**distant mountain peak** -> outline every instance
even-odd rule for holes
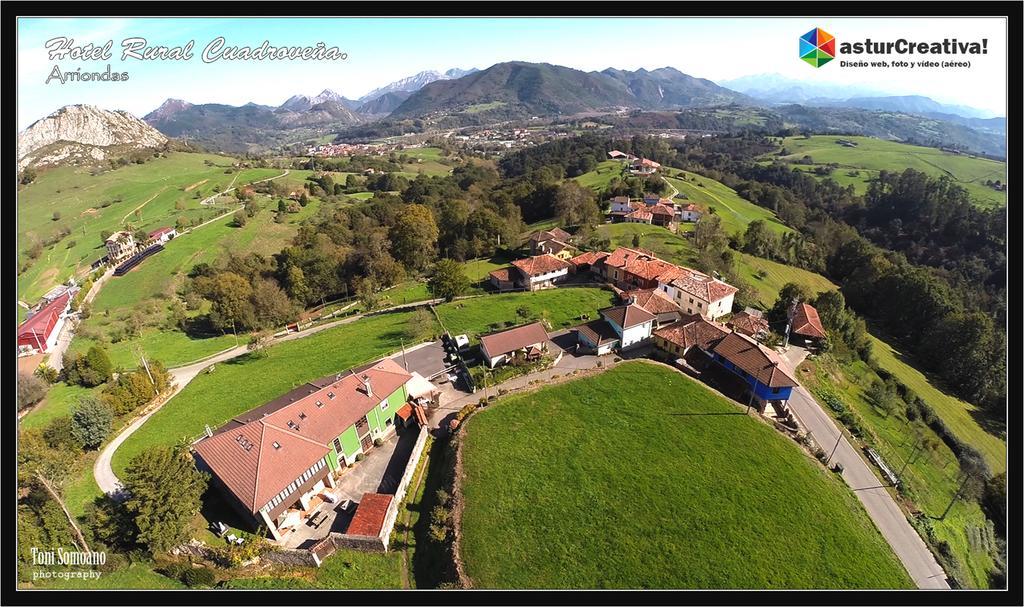
[[[451,68],[442,73],[435,70],[426,70],[405,78],[395,81],[371,91],[358,100],[363,103],[371,101],[387,93],[407,92],[412,93],[433,82],[441,80],[453,80],[480,71],[475,68],[466,69],[456,68]]]

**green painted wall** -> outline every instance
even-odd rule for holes
[[[386,420],[394,417],[395,413],[407,401],[407,394],[404,384],[388,397],[386,409],[382,410],[377,404],[366,414],[370,427],[373,431],[380,432],[386,429]],[[360,441],[354,424],[340,436],[343,452],[347,460],[352,461],[355,455],[360,449]],[[332,470],[337,468],[337,453],[332,442],[332,453],[327,459]]]

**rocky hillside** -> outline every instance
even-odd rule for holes
[[[87,105],[71,105],[62,108],[31,125],[18,135],[17,149],[19,171],[29,166],[49,166],[61,164],[93,164],[126,151],[158,147],[167,142],[167,137],[138,118],[125,111],[109,111]]]

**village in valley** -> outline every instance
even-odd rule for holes
[[[922,97],[793,98],[790,84],[769,95],[758,75],[717,83],[629,55],[601,71],[516,60],[483,65],[491,55],[463,47],[468,64],[403,74],[421,50],[388,33],[403,61],[340,87],[340,71],[320,70],[311,81],[278,71],[279,91],[234,87],[246,105],[201,102],[174,88],[159,107],[136,91],[142,114],[72,100],[43,117],[19,115],[17,206],[17,584],[25,592],[56,590],[910,590],[1002,589],[1008,587],[1007,526],[1007,206],[1006,119]],[[608,38],[564,19],[565,43],[599,58]],[[527,28],[481,19],[481,41],[529,40]],[[56,566],[36,555],[62,551],[100,560]],[[318,19],[308,32],[338,33],[343,20]],[[649,25],[624,19],[621,40]],[[828,36],[817,27],[800,42]]]

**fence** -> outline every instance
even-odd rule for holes
[[[352,535],[345,533],[332,532],[322,541],[312,547],[308,552],[319,567],[321,560],[339,548],[343,548],[371,552],[387,552],[390,537],[394,527],[400,508],[424,450],[428,431],[425,426],[421,426],[420,430],[395,493],[386,511],[381,529],[377,536]],[[331,546],[326,545],[329,539]]]

